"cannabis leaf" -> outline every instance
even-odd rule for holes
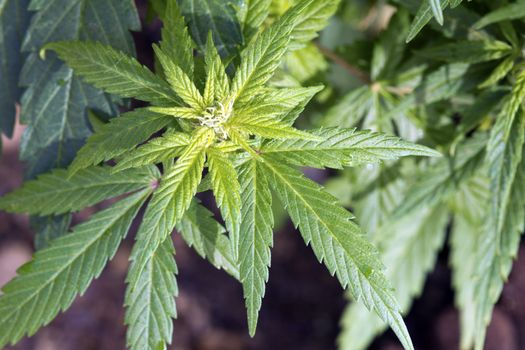
[[[408,310],[413,299],[422,290],[426,275],[435,262],[437,254],[445,239],[445,228],[448,222],[447,208],[439,207],[430,208],[425,207],[393,223],[386,223],[375,234],[375,240],[381,250],[384,261],[388,269],[386,274],[395,289],[395,295],[403,310]],[[365,349],[377,334],[386,328],[386,324],[375,315],[370,313],[359,304],[351,304],[345,311],[341,321],[343,330],[338,340],[340,349]],[[356,323],[355,320],[362,320]]]
[[[109,167],[91,167],[78,172],[73,177],[69,177],[66,169],[57,169],[50,173],[39,176],[36,180],[28,181],[19,189],[5,196],[0,198],[0,208],[10,212],[23,212],[35,215],[41,215],[60,214],[78,211],[107,199],[140,189],[150,185],[158,175],[155,168],[137,168],[111,176]]]
[[[21,146],[21,158],[28,163],[28,176],[33,177],[39,173],[46,172],[53,168],[67,166],[73,159],[77,150],[81,147],[91,131],[86,119],[86,109],[91,108],[110,115],[115,115],[115,106],[111,99],[100,91],[83,82],[56,57],[49,55],[46,60],[41,60],[38,56],[40,49],[50,42],[61,40],[93,40],[115,47],[129,54],[134,54],[134,46],[129,30],[140,30],[140,24],[134,4],[130,1],[113,0],[102,2],[58,0],[52,0],[45,2],[32,0],[28,9],[35,12],[23,43],[23,50],[30,52],[20,77],[20,84],[27,88],[22,97],[21,122],[28,125]],[[57,17],[57,13],[64,16]]]
[[[359,131],[355,129],[327,128],[312,131],[313,135],[323,136],[321,141],[308,140],[273,140],[263,145],[261,151],[266,154],[273,154],[286,157],[287,161],[296,165],[320,168],[341,168],[362,163],[373,163],[385,160],[395,159],[408,155],[433,156],[439,156],[439,153],[422,146],[411,143],[389,135],[364,131]]]
[[[176,227],[188,245],[194,248],[200,256],[207,259],[218,269],[223,269],[238,280],[239,278],[239,272],[232,251],[232,245],[229,238],[225,235],[226,231],[213,217],[213,214],[201,204],[194,200],[181,221]]]
[[[258,315],[265,292],[265,285],[268,280],[271,255],[270,250],[273,244],[273,215],[271,210],[272,198],[267,179],[264,174],[262,165],[254,159],[245,163],[239,171],[242,199],[242,215],[240,227],[243,234],[238,247],[239,253],[240,281],[242,282],[248,311],[248,322],[250,335],[254,336],[257,323]]]
[[[128,288],[126,293],[125,304],[127,308],[125,322],[128,326],[127,339],[127,344],[132,350],[139,349],[153,349],[164,348],[166,343],[170,343],[173,330],[172,319],[177,316],[176,307],[174,298],[179,294],[175,276],[177,269],[174,257],[175,251],[171,237],[167,237],[155,250],[145,267],[134,288]]]
[[[116,94],[122,97],[133,97],[144,101],[168,104],[176,101],[176,97],[167,83],[133,58],[122,52],[97,42],[56,42],[46,45],[45,49],[55,50],[60,58],[66,59],[69,66],[87,82],[109,93]]]
[[[3,287],[3,294],[0,298],[0,327],[2,331],[0,338],[0,343],[2,347],[8,343],[14,343],[26,334],[32,335],[42,326],[48,324],[59,312],[68,308],[72,303],[77,295],[84,293],[93,278],[98,277],[108,260],[113,257],[121,241],[125,236],[133,219],[147,196],[150,190],[146,189],[118,202],[111,207],[96,214],[87,222],[75,227],[72,233],[61,237],[54,241],[47,247],[37,252],[31,262],[23,266],[18,272],[18,277]]]
[[[487,148],[487,161],[489,165],[489,175],[491,186],[491,197],[488,220],[484,237],[480,246],[478,259],[483,262],[476,269],[476,275],[481,276],[477,282],[474,299],[476,304],[476,324],[477,334],[475,342],[477,349],[481,349],[484,343],[485,329],[489,322],[493,305],[501,292],[503,281],[510,271],[512,259],[517,249],[517,244],[524,225],[522,221],[523,207],[521,195],[522,185],[520,165],[522,162],[523,146],[525,142],[525,115],[520,105],[525,97],[525,73],[521,71],[511,93],[506,99],[500,115],[492,130]]]
[[[413,348],[408,332],[400,314],[400,309],[388,286],[388,282],[382,273],[383,267],[377,256],[374,248],[363,236],[358,226],[351,221],[352,215],[336,204],[336,199],[321,189],[318,185],[307,179],[298,171],[283,164],[281,159],[266,155],[264,164],[280,199],[284,204],[293,222],[300,230],[306,243],[311,245],[318,259],[325,263],[330,273],[335,274],[344,288],[348,287],[351,294],[358,300],[362,301],[368,309],[373,310],[387,323],[391,326],[406,349]]]
[[[88,138],[87,143],[79,151],[75,159],[69,168],[71,175],[82,169],[120,156],[130,149],[140,144],[145,141],[154,133],[172,123],[172,119],[164,115],[150,112],[144,109],[138,109],[124,114],[117,118],[113,118],[109,123],[103,125],[98,131]]]

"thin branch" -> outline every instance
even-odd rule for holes
[[[370,85],[371,80],[367,74],[358,68],[350,64],[345,60],[337,54],[331,50],[323,46],[319,42],[315,42],[316,47],[319,49],[322,54],[347,71],[352,75],[356,77],[365,83]]]

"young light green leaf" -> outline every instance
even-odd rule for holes
[[[241,221],[241,190],[237,173],[231,160],[219,150],[210,147],[207,152],[208,168],[211,178],[213,192],[218,206],[221,211],[221,215],[225,222],[229,233],[232,246],[233,257],[237,260],[238,256],[238,250],[240,237],[239,224]]]
[[[198,129],[189,144],[174,166],[165,173],[161,179],[159,187],[154,193],[145,213],[144,218],[137,234],[136,242],[131,255],[132,264],[130,268],[128,280],[131,288],[138,282],[144,268],[158,247],[173,230],[175,226],[182,218],[189,206],[195,194],[202,177],[205,159],[205,152],[211,136],[212,131],[208,129]]]
[[[3,293],[0,297],[0,344],[2,348],[9,343],[15,343],[25,335],[32,335],[41,327],[49,323],[58,313],[67,309],[73,302],[76,296],[85,292],[93,278],[98,277],[109,259],[113,257],[120,243],[125,236],[135,216],[149,193],[149,189],[137,193],[96,214],[88,221],[75,227],[72,233],[61,237],[53,241],[48,247],[36,252],[32,261],[18,270],[18,276],[3,288]]]
[[[156,178],[158,174],[150,168],[132,169],[112,176],[109,167],[92,167],[81,170],[70,178],[67,170],[59,169],[47,174],[41,175],[35,180],[28,181],[20,188],[0,198],[0,208],[9,212],[24,213],[35,215],[41,215],[60,214],[77,211],[95,204],[109,198],[148,187]]]
[[[149,138],[154,133],[169,125],[173,120],[172,118],[154,113],[144,109],[138,109],[122,114],[120,117],[114,118],[108,123],[103,126],[100,130],[89,137],[87,143],[81,148],[69,169],[71,175],[82,169],[113,159],[123,154]]]
[[[126,169],[140,167],[145,165],[161,163],[163,162],[181,155],[186,146],[190,143],[190,136],[181,132],[167,132],[161,137],[156,138],[130,152],[125,156],[119,160],[116,166],[112,168],[112,173],[116,173]]]
[[[351,221],[353,215],[337,204],[337,200],[326,192],[314,182],[304,177],[302,173],[284,164],[281,158],[269,156],[263,156],[264,162],[261,162],[269,177],[270,183],[275,189],[294,223],[300,230],[306,243],[310,244],[319,261],[323,261],[331,274],[335,274],[344,288],[348,288],[354,298],[363,302],[368,309],[376,311],[383,321],[387,322],[398,337],[406,349],[414,349],[411,340],[400,313],[400,309],[392,293],[387,280],[382,272],[383,266],[378,257],[376,249],[365,238],[356,224]]]
[[[154,51],[162,66],[167,80],[173,89],[182,100],[191,107],[196,110],[202,110],[206,108],[202,95],[188,75],[176,63],[172,58],[165,53],[157,46],[153,44]]]
[[[293,139],[316,140],[320,140],[320,137],[314,135],[304,131],[297,129],[270,116],[260,115],[256,118],[254,118],[248,115],[235,115],[229,119],[225,125],[227,132],[230,133],[233,131],[273,139]]]
[[[165,349],[166,345],[170,344],[173,332],[173,321],[177,316],[175,298],[178,294],[178,288],[176,280],[177,268],[174,257],[175,251],[171,237],[169,235],[156,249],[147,263],[137,281],[133,284],[134,288],[128,287],[126,291],[125,305],[127,309],[124,323],[128,326],[127,337],[127,345],[132,350],[152,350]]]
[[[168,84],[141,64],[135,59],[109,46],[94,42],[64,41],[47,44],[44,48],[55,51],[76,73],[81,76],[89,83],[109,93],[124,97],[131,97],[148,102],[166,104],[178,103],[178,99],[171,90]]]
[[[173,61],[173,62],[185,72],[190,79],[193,78],[194,63],[193,62],[193,45],[192,41],[176,0],[167,0],[166,8],[165,12],[161,13],[164,26],[161,31],[162,39],[160,46],[163,52],[167,54]]]
[[[218,269],[223,269],[234,278],[240,280],[239,270],[232,251],[232,246],[223,226],[215,220],[212,213],[195,199],[194,199],[180,222],[176,226],[177,231],[179,232],[187,244],[195,250],[201,257],[206,259],[214,266]]]
[[[235,102],[240,98],[246,100],[250,99],[254,92],[261,88],[271,77],[280,64],[282,56],[284,55],[289,45],[291,33],[298,19],[305,9],[314,0],[306,0],[288,10],[281,18],[270,27],[257,35],[248,45],[241,54],[241,63],[232,82],[231,100]]]
[[[165,107],[151,106],[146,109],[151,112],[166,115],[175,117],[183,119],[197,119],[203,114],[190,107]]]
[[[358,131],[354,129],[330,128],[322,128],[310,131],[312,134],[318,136],[321,140],[303,140],[299,139],[285,140],[274,140],[264,143],[259,152],[265,154],[275,154],[285,158],[288,163],[301,166],[320,168],[326,167],[340,169],[346,166],[352,166],[365,163],[375,163],[385,160],[389,160],[411,155],[424,156],[441,156],[438,152],[421,145],[414,144],[386,134],[367,131]]]
[[[239,255],[240,280],[243,285],[244,295],[248,312],[248,322],[250,335],[254,336],[256,330],[258,315],[265,292],[265,286],[269,277],[269,268],[271,260],[271,253],[270,249],[273,245],[273,227],[272,198],[269,185],[263,169],[259,162],[255,160],[249,160],[240,167],[239,174],[239,181],[241,185],[241,206],[242,214],[240,227],[242,234],[238,247]]]
[[[230,89],[230,83],[228,75],[227,76],[226,71],[219,54],[214,44],[211,34],[210,33],[206,46],[205,59],[207,79],[205,88],[204,99],[208,106],[212,106],[212,103],[216,101],[224,101],[228,94]]]
[[[245,104],[241,106],[235,111],[236,115],[242,115],[243,118],[257,118],[262,115],[269,116],[281,121],[288,123],[289,116],[296,108],[301,107],[301,112],[305,104],[313,98],[313,96],[324,88],[321,86],[304,88],[301,87],[293,88],[269,89],[258,94]]]

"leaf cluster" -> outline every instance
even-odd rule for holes
[[[203,19],[194,12],[187,23],[183,15],[188,6],[173,0],[152,2],[160,9],[164,24],[161,43],[152,45],[159,69],[153,72],[124,51],[97,40],[69,40],[46,43],[39,52],[42,59],[60,60],[68,64],[63,70],[72,77],[68,84],[86,84],[118,100],[132,98],[146,102],[148,106],[123,113],[107,122],[100,121],[93,124],[94,130],[67,169],[58,169],[27,182],[19,189],[0,198],[0,208],[9,212],[40,216],[69,214],[111,198],[120,197],[116,202],[66,234],[50,240],[3,290],[0,300],[0,346],[16,342],[25,335],[31,335],[72,304],[75,296],[82,294],[115,253],[141,208],[145,207],[130,259],[125,302],[128,346],[132,349],[164,349],[171,341],[176,310],[177,271],[171,234],[175,228],[187,243],[217,268],[223,269],[242,284],[247,311],[249,333],[254,336],[269,274],[274,225],[272,199],[278,197],[306,243],[352,296],[390,325],[406,349],[414,348],[377,251],[360,229],[351,213],[320,185],[304,176],[300,167],[335,168],[390,161],[406,156],[440,156],[435,150],[383,133],[340,127],[300,129],[293,125],[308,103],[324,87],[280,86],[274,77],[287,74],[282,68],[283,62],[293,51],[305,49],[337,8],[339,1],[300,0],[279,14],[272,13],[270,1],[250,1],[239,27],[228,33],[209,31],[203,37]],[[214,195],[224,226],[196,198],[197,193],[209,191]],[[215,4],[204,17],[231,10]],[[33,26],[49,7],[34,7],[39,10]],[[241,36],[240,46],[228,44],[235,36]]]

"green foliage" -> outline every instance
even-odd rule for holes
[[[442,247],[449,249],[456,306],[460,309],[461,348],[483,349],[486,328],[516,256],[525,223],[525,160],[525,61],[523,32],[525,4],[521,1],[401,0],[386,2],[323,0],[150,0],[151,8],[163,22],[160,42],[152,45],[157,71],[150,70],[133,57],[134,47],[129,31],[140,27],[132,0],[24,1],[0,0],[0,48],[5,55],[0,55],[0,132],[8,136],[12,133],[15,102],[21,102],[21,122],[27,124],[21,144],[21,158],[27,162],[27,181],[21,188],[0,198],[0,210],[33,215],[30,222],[37,231],[35,256],[5,288],[0,298],[0,348],[35,333],[82,294],[115,252],[142,206],[145,211],[132,249],[125,301],[128,348],[160,350],[171,344],[178,291],[173,230],[202,257],[243,285],[249,335],[254,336],[269,277],[274,226],[280,210],[287,213],[319,261],[338,279],[351,301],[343,316],[339,349],[365,349],[375,336],[390,326],[406,349],[414,348],[402,317],[420,293]],[[73,213],[111,198],[118,199],[67,234]],[[325,188],[304,176],[300,167],[331,169]],[[219,219],[196,198],[198,193],[215,198]],[[119,114],[118,105],[131,98],[142,101],[141,107]]]
[[[0,50],[2,54],[0,58],[0,133],[11,136],[13,129],[16,115],[15,104],[19,102],[22,90],[18,86],[19,75],[22,68],[22,63],[24,56],[20,50],[20,44],[28,24],[30,16],[27,10],[28,0],[2,0],[0,3]],[[0,141],[0,152],[1,150],[1,139]]]
[[[0,208],[9,212],[23,212],[36,215],[62,214],[69,212],[74,212],[93,205],[106,199],[137,190],[151,184],[156,178],[156,169],[146,168],[136,168],[110,177],[111,167],[91,167],[78,172],[72,177],[68,177],[68,170],[58,169],[50,173],[39,176],[36,180],[28,181],[19,189],[5,196],[0,199]]]
[[[132,221],[148,194],[149,189],[139,192],[94,215],[91,220],[76,227],[71,234],[66,235],[55,240],[47,247],[36,253],[32,261],[21,268],[18,272],[18,276],[3,288],[3,294],[0,300],[0,307],[1,312],[0,325],[2,332],[0,338],[0,343],[4,344],[17,341],[26,334],[32,335],[41,327],[51,321],[59,312],[68,308],[76,296],[84,293],[93,278],[98,277],[108,260],[112,258],[130,226]]]

